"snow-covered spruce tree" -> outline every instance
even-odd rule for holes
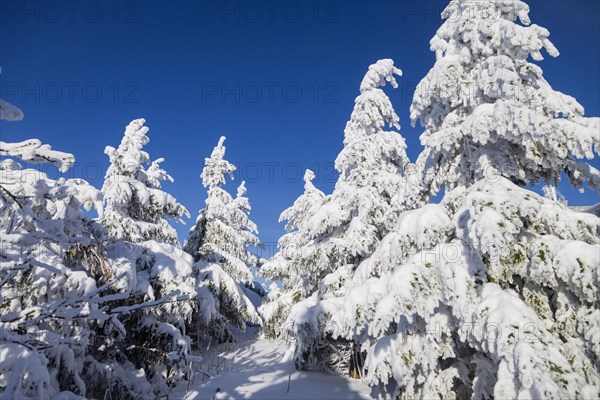
[[[320,302],[329,298],[343,295],[343,289],[347,280],[361,261],[370,256],[382,238],[389,232],[397,215],[402,209],[394,199],[399,196],[408,199],[403,205],[410,208],[420,203],[417,177],[406,155],[404,138],[396,132],[383,130],[386,125],[399,129],[398,118],[387,95],[379,88],[388,82],[394,87],[398,87],[393,74],[401,75],[401,71],[394,67],[392,60],[384,59],[370,66],[360,86],[360,95],[356,98],[354,109],[345,129],[344,147],[338,156],[335,165],[340,174],[333,193],[325,198],[306,224],[305,230],[311,239],[300,251],[302,257],[306,259],[301,268],[305,289],[310,296],[292,307],[286,326],[289,333],[297,337],[299,361],[300,368],[324,368],[337,370],[346,369],[350,343],[333,343],[335,333],[322,328],[312,317],[318,313]],[[342,356],[335,355],[341,349]]]
[[[458,186],[467,186],[481,178],[500,175],[519,185],[535,183],[543,179],[550,184],[557,184],[563,172],[567,174],[573,184],[580,187],[587,181],[595,188],[600,182],[600,173],[589,164],[576,161],[585,158],[593,158],[593,150],[598,150],[598,119],[583,118],[584,109],[574,98],[554,90],[544,78],[540,67],[527,61],[529,56],[538,62],[543,59],[541,53],[544,48],[551,56],[558,56],[558,51],[549,40],[549,31],[539,26],[530,24],[527,5],[521,1],[505,0],[487,1],[452,1],[442,14],[446,20],[431,41],[431,49],[436,52],[436,63],[417,87],[411,109],[412,124],[419,120],[425,129],[420,139],[425,149],[418,162],[425,173],[425,183],[431,194],[435,195],[443,184],[448,191]]]
[[[184,216],[190,217],[188,211],[172,196],[160,189],[162,182],[166,180],[173,180],[159,165],[165,160],[160,158],[150,163],[149,154],[142,149],[149,141],[147,134],[149,128],[144,125],[145,119],[138,119],[131,122],[126,128],[120,146],[116,149],[110,146],[106,146],[105,153],[109,156],[110,165],[107,171],[102,191],[104,195],[105,207],[104,217],[101,222],[107,229],[111,237],[135,243],[147,240],[154,240],[179,246],[176,231],[170,226],[167,217],[179,221]],[[145,165],[150,165],[146,170]]]
[[[236,167],[224,158],[226,148],[223,144],[226,137],[221,137],[210,157],[205,159],[205,166],[201,175],[202,183],[208,190],[205,206],[199,213],[196,224],[190,231],[184,250],[193,256],[195,261],[196,287],[199,306],[192,325],[198,334],[208,336],[220,342],[235,340],[235,329],[245,330],[247,324],[260,324],[261,320],[253,304],[246,293],[253,280],[251,269],[257,266],[258,257],[250,251],[250,246],[260,246],[260,240],[256,237],[257,227],[249,218],[250,207],[244,182],[239,187],[235,199],[222,187],[226,182],[227,175],[232,176]]]
[[[574,186],[597,188],[598,171],[583,160],[599,152],[598,119],[585,119],[582,108],[574,99],[552,90],[538,67],[526,61],[529,56],[539,60],[542,47],[557,55],[543,27],[518,25],[516,20],[529,25],[527,4],[516,1],[452,1],[443,13],[444,23],[430,43],[437,56],[436,64],[417,88],[412,107],[412,118],[419,118],[425,129],[422,139],[425,149],[418,160],[429,197],[443,189],[447,191],[440,204],[430,204],[401,214],[394,230],[384,238],[373,255],[357,267],[343,299],[320,303],[321,313],[331,315],[329,323],[338,328],[339,336],[360,343],[367,354],[365,369],[371,383],[395,381],[394,398],[473,398],[597,398],[600,385],[600,321],[598,275],[600,264],[600,219],[592,214],[575,212],[564,205],[521,187],[544,180],[557,184],[564,170]]]
[[[94,320],[105,319],[106,315],[98,310],[99,294],[105,289],[96,283],[106,272],[99,245],[103,235],[101,227],[83,214],[82,209],[94,207],[102,213],[101,193],[82,179],[51,179],[40,169],[26,168],[19,161],[36,164],[52,163],[63,173],[74,163],[74,157],[70,154],[53,150],[35,138],[18,143],[0,142],[0,219],[1,240],[0,253],[0,398],[48,398],[64,391],[86,395],[86,384],[82,378],[84,374],[84,358],[93,335],[91,326]],[[22,111],[1,99],[0,104],[0,120],[16,121],[23,118]]]
[[[111,305],[111,318],[97,327],[98,331],[97,346],[91,354],[95,358],[90,363],[87,378],[94,383],[94,395],[99,396],[106,391],[107,381],[112,396],[153,398],[164,393],[187,373],[187,366],[192,357],[188,354],[191,344],[186,334],[186,325],[191,319],[195,304],[194,278],[192,272],[193,259],[182,250],[175,231],[166,218],[178,220],[189,213],[172,196],[161,189],[161,182],[172,179],[159,165],[163,159],[149,163],[149,155],[141,149],[148,141],[143,118],[130,122],[118,150],[108,146],[105,151],[111,159],[103,187],[105,210],[103,217],[99,219],[106,227],[111,238],[106,247],[111,274],[122,278],[113,287],[114,301]]]
[[[386,236],[374,254],[359,266],[342,302],[321,304],[325,312],[333,312],[332,323],[343,337],[352,338],[368,351],[365,367],[371,383],[396,381],[396,394],[403,398],[446,398],[454,392],[458,398],[593,398],[598,389],[598,338],[600,333],[598,303],[598,281],[600,220],[592,214],[574,212],[563,205],[519,187],[504,178],[493,181],[481,180],[468,189],[458,188],[448,193],[440,204],[432,204],[402,214],[395,230]]]
[[[285,323],[292,305],[313,294],[309,291],[311,287],[306,281],[307,277],[303,270],[307,269],[307,258],[303,252],[312,246],[311,239],[306,230],[306,224],[319,208],[325,196],[323,192],[316,188],[312,182],[315,176],[314,171],[306,170],[304,177],[304,193],[296,199],[292,206],[282,212],[278,222],[287,221],[285,228],[288,232],[279,239],[278,243],[279,251],[266,263],[259,270],[260,274],[273,282],[273,286],[259,311],[264,321],[264,333],[269,337],[279,337],[285,334]]]
[[[90,397],[97,398],[108,394],[113,398],[136,398],[153,399],[166,394],[172,386],[187,376],[189,363],[199,358],[189,355],[191,344],[186,329],[195,308],[195,294],[192,270],[193,262],[192,257],[177,246],[152,240],[140,243],[135,243],[113,240],[107,243],[106,250],[111,276],[115,276],[116,282],[111,285],[108,319],[102,323],[97,324],[94,346],[90,348],[85,377]]]

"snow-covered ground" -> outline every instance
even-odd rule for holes
[[[325,399],[329,400],[340,399],[370,399],[378,396],[367,384],[357,380],[316,372],[297,371],[285,352],[290,349],[290,344],[282,340],[253,339],[242,343],[231,349],[231,345],[217,346],[212,354],[209,350],[204,356],[205,362],[201,369],[212,369],[210,378],[202,380],[202,373],[198,372],[192,385],[185,383],[174,389],[168,398],[180,398],[186,400],[225,399]]]

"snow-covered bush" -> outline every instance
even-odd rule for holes
[[[199,335],[207,335],[220,342],[234,340],[234,329],[245,330],[247,324],[262,324],[261,319],[246,292],[253,284],[252,269],[257,266],[259,259],[249,248],[262,245],[257,236],[257,227],[249,218],[250,206],[244,182],[238,187],[235,199],[222,187],[226,182],[227,175],[232,175],[236,167],[224,158],[226,148],[223,144],[226,137],[221,137],[211,156],[205,159],[205,166],[201,175],[203,186],[208,188],[205,208],[200,210],[195,226],[191,229],[183,249],[194,257],[198,308],[193,327]]]

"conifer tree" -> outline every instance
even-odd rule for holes
[[[52,163],[63,173],[76,161],[73,155],[55,150],[34,138],[17,143],[0,142],[0,229],[2,238],[0,248],[0,361],[0,394],[9,398],[47,398],[64,391],[85,395],[86,387],[83,361],[90,340],[94,338],[93,323],[106,317],[98,308],[100,285],[96,283],[106,272],[101,253],[103,230],[96,222],[85,216],[84,211],[93,207],[102,214],[102,197],[100,192],[82,179],[52,179],[45,172],[32,168],[27,164]],[[0,99],[0,120],[17,121],[23,118],[22,110]]]
[[[344,131],[344,147],[338,156],[335,165],[340,174],[332,194],[324,198],[303,229],[310,241],[301,251],[301,255],[305,260],[301,266],[304,286],[307,297],[292,307],[285,327],[297,340],[298,365],[302,368],[324,368],[336,371],[346,369],[352,344],[345,340],[338,342],[337,328],[326,322],[333,310],[325,310],[321,308],[333,299],[342,297],[346,286],[356,267],[374,251],[378,244],[394,225],[397,216],[403,209],[416,207],[421,201],[418,179],[405,152],[406,145],[401,135],[394,131],[384,131],[385,126],[399,129],[399,120],[388,97],[380,88],[388,82],[394,87],[398,87],[394,75],[401,75],[401,71],[395,67],[391,59],[383,59],[370,66],[360,86],[360,95],[356,98],[354,109]],[[399,196],[406,200],[402,204],[397,201]]]
[[[593,158],[600,147],[598,135],[599,123],[597,118],[583,118],[584,108],[572,97],[554,90],[544,78],[542,68],[528,60],[542,61],[542,50],[555,57],[560,54],[550,41],[548,30],[535,24],[530,25],[528,5],[520,1],[496,0],[487,2],[467,1],[452,1],[441,15],[446,19],[431,41],[431,50],[436,53],[435,65],[417,86],[411,109],[411,120],[414,125],[418,119],[425,130],[420,138],[425,150],[418,159],[425,176],[424,181],[431,195],[435,195],[443,185],[448,191],[458,186],[468,186],[481,178],[502,176],[519,185],[534,184],[544,180],[549,184],[557,185],[564,172],[577,188],[589,181],[590,187],[599,187],[600,173],[593,166],[580,160]]]
[[[176,232],[169,223],[168,218],[178,220],[190,214],[174,197],[161,189],[162,182],[173,179],[161,168],[162,157],[152,162],[143,148],[149,141],[144,119],[136,119],[128,125],[120,145],[117,149],[107,145],[105,152],[110,160],[103,187],[105,210],[99,221],[105,226],[109,236],[105,247],[111,276],[120,278],[110,287],[118,300],[111,304],[112,317],[98,326],[100,340],[93,352],[94,362],[89,363],[87,379],[91,381],[95,390],[103,391],[107,381],[114,389],[113,396],[151,398],[167,393],[168,389],[188,374],[191,344],[186,329],[197,306],[192,257],[182,250]]]
[[[372,255],[358,266],[342,298],[320,303],[317,315],[327,315],[338,336],[361,344],[361,350],[366,351],[365,370],[371,383],[394,381],[396,387],[393,396],[405,399],[422,398],[595,398],[600,386],[598,271],[600,267],[600,219],[592,214],[575,212],[560,202],[539,195],[522,187],[544,181],[557,184],[564,171],[574,186],[597,188],[597,170],[584,160],[598,154],[598,118],[583,118],[583,108],[572,98],[551,89],[539,67],[526,61],[529,56],[538,61],[544,48],[552,55],[558,55],[544,28],[529,24],[527,4],[517,1],[452,1],[442,14],[446,20],[430,43],[438,60],[418,86],[411,108],[413,121],[418,118],[425,129],[421,139],[425,148],[418,160],[425,196],[431,198],[443,189],[447,192],[439,204],[429,204],[401,213],[394,229],[381,242]]]
[[[196,224],[190,231],[183,249],[195,258],[196,286],[200,305],[197,317],[199,333],[207,334],[220,342],[234,340],[235,329],[245,330],[247,324],[260,324],[261,320],[253,304],[247,296],[245,290],[253,281],[252,269],[258,265],[258,258],[249,247],[260,245],[255,224],[249,219],[250,205],[248,200],[245,196],[246,190],[244,181],[238,188],[237,195],[234,199],[222,186],[226,183],[227,174],[232,177],[236,167],[225,159],[225,137],[221,137],[210,157],[205,159],[205,166],[201,175],[203,186],[209,188],[205,208],[200,211]]]
[[[126,128],[120,146],[116,149],[110,146],[106,146],[105,153],[110,157],[110,165],[107,171],[102,191],[105,203],[105,211],[101,222],[107,229],[111,237],[135,243],[146,241],[151,239],[179,246],[176,232],[170,225],[167,218],[174,219],[179,222],[183,216],[189,217],[187,210],[172,196],[161,189],[162,182],[166,180],[173,180],[159,165],[165,160],[160,158],[150,163],[149,154],[142,149],[149,141],[147,134],[149,128],[144,125],[145,119],[138,119],[131,122]]]
[[[308,255],[313,245],[310,237],[306,231],[306,224],[318,209],[325,196],[312,182],[315,177],[314,171],[306,170],[304,177],[304,193],[298,197],[292,206],[282,212],[278,222],[287,221],[285,228],[288,232],[279,239],[278,243],[279,251],[266,263],[259,270],[260,274],[280,286],[275,286],[269,293],[264,304],[258,309],[265,322],[264,329],[268,337],[279,337],[285,333],[284,324],[291,306],[312,294],[308,290],[310,289],[307,264],[309,259]]]

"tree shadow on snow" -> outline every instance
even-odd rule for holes
[[[297,371],[291,360],[283,360],[284,354],[289,348],[288,344],[282,341],[257,340],[239,344],[238,348],[227,354],[220,353],[226,359],[223,373],[210,379],[204,383],[193,385],[195,390],[190,390],[185,400],[224,399],[291,399],[295,400],[306,399],[340,400],[345,399],[367,399],[376,398],[377,394],[365,383],[359,381],[319,372]]]

